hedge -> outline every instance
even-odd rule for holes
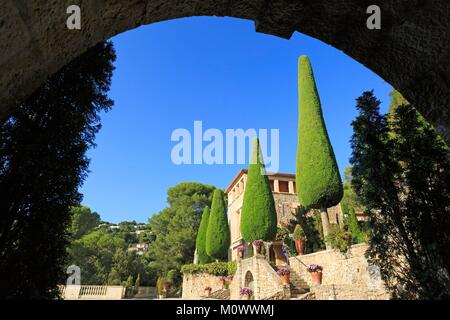
[[[206,273],[211,275],[218,276],[234,275],[236,271],[237,266],[235,261],[231,262],[214,262],[206,264],[188,264],[182,266],[181,270],[183,274],[189,274]]]

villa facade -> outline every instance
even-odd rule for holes
[[[291,230],[296,223],[298,215],[301,214],[301,205],[298,200],[296,192],[296,187],[295,174],[277,173],[268,176],[274,199],[276,208],[278,225]],[[231,243],[229,253],[230,260],[237,260],[237,247],[241,245],[243,241],[240,229],[240,219],[248,171],[243,169],[235,177],[225,191],[228,197],[228,219],[231,235]],[[340,204],[336,206],[328,209],[329,223],[343,225],[343,215]],[[312,213],[306,212],[307,216]]]

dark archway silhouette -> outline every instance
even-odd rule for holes
[[[367,30],[367,8],[374,1],[360,0],[303,0],[137,0],[91,1],[72,0],[70,4],[82,4],[82,30],[67,30],[66,25],[68,1],[50,1],[0,0],[0,109],[0,120],[5,120],[19,103],[41,85],[46,78],[54,73],[67,63],[97,43],[139,26],[172,19],[195,16],[226,16],[254,20],[257,31],[288,39],[296,30],[336,47],[375,72],[401,92],[430,121],[449,143],[450,139],[450,84],[450,2],[446,0],[386,0],[379,4],[382,14],[382,30]]]

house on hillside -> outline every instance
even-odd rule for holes
[[[300,212],[301,206],[298,200],[296,192],[296,179],[295,174],[277,173],[268,176],[275,203],[277,214],[278,225],[291,230],[295,225],[297,220],[297,216]],[[240,230],[240,220],[243,201],[243,197],[245,189],[248,170],[243,169],[239,171],[225,191],[228,197],[228,219],[231,235],[231,243],[229,253],[229,257],[232,261],[237,259],[237,248],[244,243]],[[343,214],[340,204],[328,209],[328,215],[330,224],[338,224],[343,226]],[[311,214],[310,212],[305,214]]]

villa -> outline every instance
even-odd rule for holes
[[[298,215],[302,213],[302,207],[298,200],[296,192],[296,179],[295,174],[281,173],[276,173],[268,176],[275,203],[277,214],[277,219],[279,227],[283,227],[292,230],[296,223]],[[248,171],[244,169],[239,171],[225,191],[228,196],[228,219],[231,235],[231,243],[229,251],[229,260],[233,261],[237,259],[237,248],[244,243],[240,230],[240,219]],[[340,204],[328,209],[328,216],[330,224],[336,224],[343,225],[343,214]],[[312,211],[307,211],[305,215],[311,215]]]

